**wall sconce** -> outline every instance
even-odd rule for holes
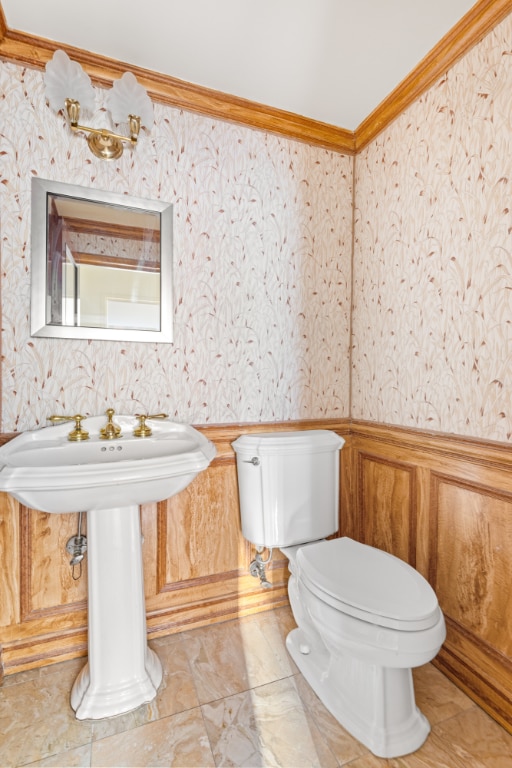
[[[107,96],[107,107],[115,124],[128,123],[130,136],[124,136],[107,129],[99,129],[79,124],[81,110],[92,112],[95,106],[95,93],[90,79],[78,62],[71,61],[64,51],[56,50],[52,60],[47,63],[45,76],[46,96],[52,109],[59,113],[65,106],[71,130],[88,133],[87,142],[94,155],[107,160],[119,158],[123,152],[123,141],[135,146],[142,125],[149,129],[153,123],[153,108],[152,103],[146,91],[137,81],[132,73],[126,72],[119,80],[115,81]]]

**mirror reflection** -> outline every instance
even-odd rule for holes
[[[32,335],[84,338],[95,338],[172,341],[171,296],[171,225],[172,207],[160,201],[147,201],[126,196],[33,179],[32,238],[33,262],[32,299]]]

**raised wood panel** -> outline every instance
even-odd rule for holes
[[[415,482],[414,467],[403,463],[360,452],[358,464],[360,525],[362,541],[392,554],[415,566],[416,557],[416,533]]]
[[[433,540],[431,544],[431,580],[444,613],[477,644],[483,643],[512,660],[512,496],[487,488],[460,483],[458,479],[432,474],[432,516]]]
[[[20,513],[21,534],[20,539],[21,580],[21,620],[26,621],[46,615],[84,609],[86,604],[87,582],[87,558],[84,559],[81,577],[74,579],[80,575],[79,568],[74,571],[69,564],[70,556],[65,550],[67,540],[77,532],[78,515],[54,515],[31,510],[21,506]],[[86,523],[84,514],[81,532],[86,533]]]
[[[240,532],[236,472],[234,463],[229,468],[225,463],[215,464],[199,475],[183,492],[159,505],[158,514],[159,545],[157,564],[158,591],[167,591],[182,587],[195,580],[209,581],[227,574],[233,575],[248,565],[248,547]]]
[[[20,570],[19,557],[19,525],[18,504],[12,497],[5,493],[0,493],[0,627],[18,623],[20,619],[20,591],[19,574]]]
[[[143,566],[145,595],[146,600],[158,592],[157,582],[157,576],[158,530],[157,520],[158,520],[158,503],[152,503],[140,506],[141,520]]]

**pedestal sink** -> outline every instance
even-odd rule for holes
[[[162,677],[161,662],[147,644],[139,505],[166,499],[184,489],[199,472],[207,468],[217,452],[214,445],[192,427],[165,420],[152,423],[153,434],[148,437],[134,437],[133,430],[138,425],[134,416],[120,415],[114,418],[123,435],[109,441],[100,438],[100,430],[105,424],[105,416],[85,419],[84,424],[90,436],[87,441],[69,442],[70,424],[64,424],[24,433],[0,448],[0,488],[31,508],[50,513],[87,512],[88,564],[88,661],[75,682],[71,694],[71,703],[78,719],[97,719],[121,714],[152,700],[155,696]]]

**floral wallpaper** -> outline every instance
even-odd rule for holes
[[[512,431],[512,16],[508,17],[357,157],[355,183],[353,347],[352,356],[352,417],[375,421],[501,441],[511,441]]]
[[[7,63],[0,65],[0,207],[2,286],[2,431],[13,431],[43,426],[51,413],[100,414],[110,405],[118,412],[165,411],[177,420],[197,424],[349,416],[349,350],[352,226],[352,158],[155,104],[155,126],[134,151],[128,149],[118,161],[102,162],[90,153],[84,140],[71,135],[61,115],[55,115],[45,104],[42,73]],[[30,338],[30,197],[32,176],[169,201],[174,205],[174,344],[160,344]],[[92,125],[105,123],[100,90]]]
[[[0,64],[0,208],[2,285],[2,431],[20,430],[44,425],[50,412],[102,413],[108,405],[119,411],[165,410],[178,420],[196,424],[348,417],[501,441],[512,440],[512,20],[510,15],[354,159],[245,128],[155,105],[156,124],[136,149],[113,163],[99,162],[46,106],[41,73],[10,64]],[[174,344],[167,345],[30,338],[30,179],[35,176],[170,201],[174,206]],[[105,121],[100,90],[95,120]]]

